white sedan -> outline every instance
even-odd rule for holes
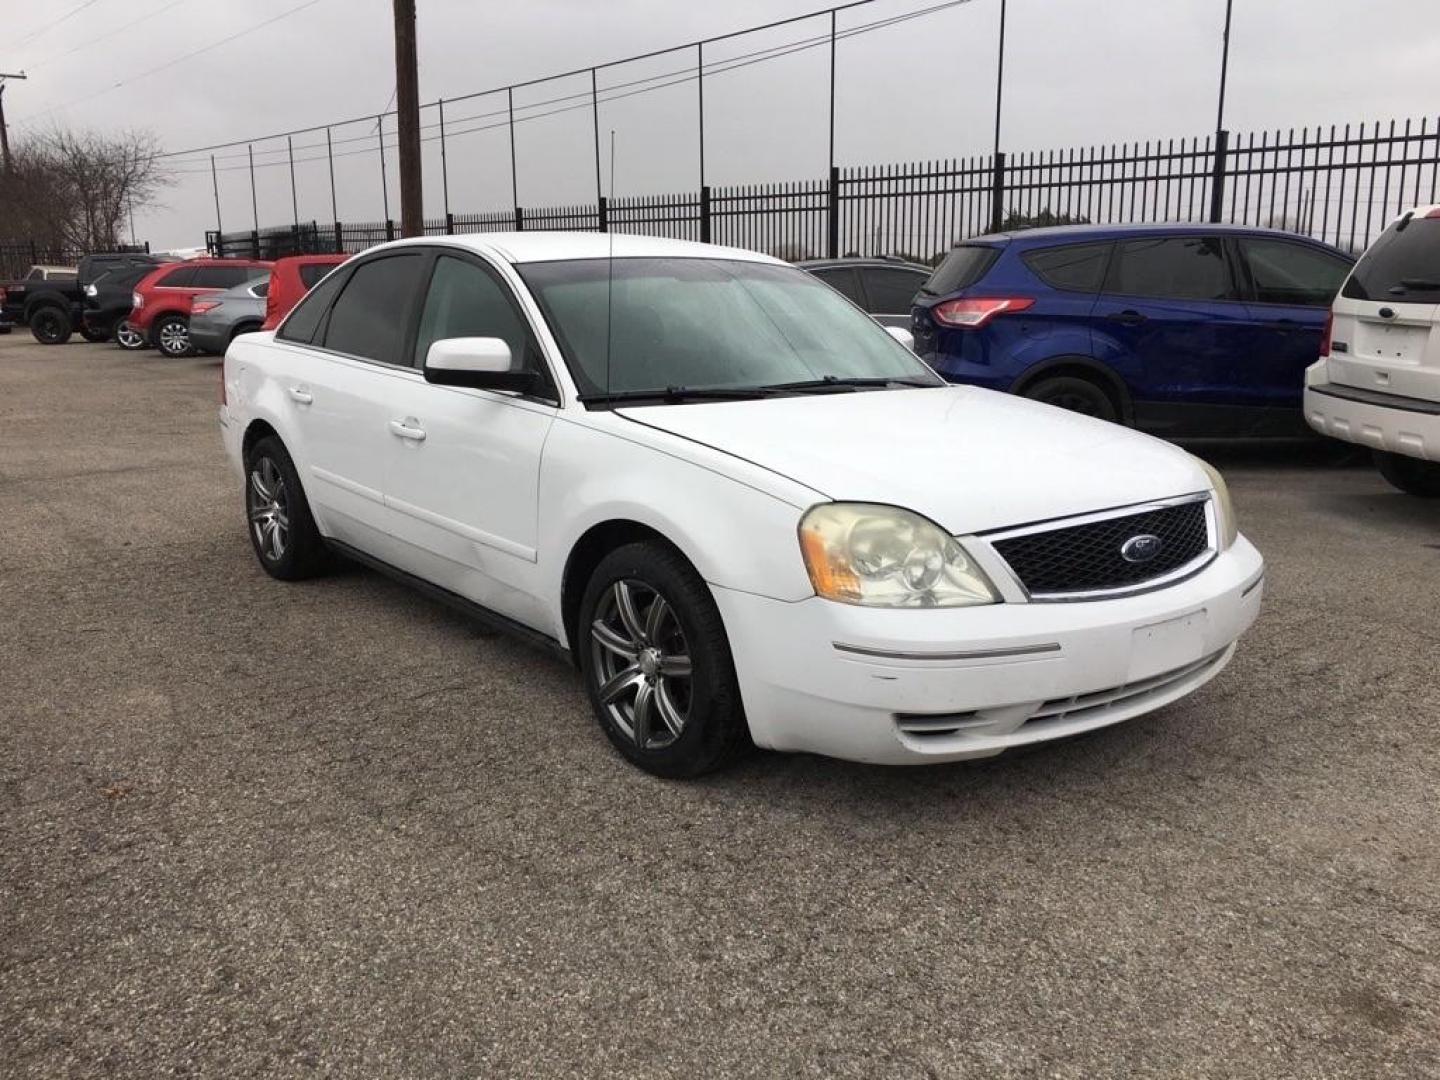
[[[811,275],[754,252],[668,240],[583,233],[516,233],[412,239],[376,247],[327,276],[274,332],[239,337],[223,361],[223,439],[242,481],[250,537],[262,568],[282,581],[317,575],[337,551],[567,654],[578,664],[603,732],[631,762],[662,776],[690,776],[718,767],[750,745],[892,764],[975,759],[1122,721],[1175,701],[1219,674],[1259,610],[1264,562],[1238,530],[1223,480],[1195,457],[1143,434],[1015,397],[944,383],[887,331]]]

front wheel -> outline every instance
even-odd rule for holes
[[[731,653],[719,613],[704,581],[677,551],[656,542],[629,543],[607,555],[595,570],[582,600],[575,646],[595,715],[608,739],[630,762],[655,775],[673,778],[694,777],[724,766],[750,745]]]
[[[66,343],[72,335],[73,327],[69,314],[60,308],[52,306],[37,308],[28,319],[32,334],[36,341],[44,345],[57,345]]]
[[[1112,422],[1118,420],[1118,413],[1109,395],[1097,384],[1087,379],[1074,376],[1058,376],[1042,379],[1024,390],[1023,396],[1040,402],[1085,415]]]
[[[1375,451],[1374,456],[1376,466],[1382,477],[1399,490],[1413,496],[1428,498],[1440,498],[1440,464],[1391,452]]]
[[[156,324],[154,331],[156,346],[163,355],[172,358],[182,358],[191,355],[192,351],[187,318],[180,314],[163,316]]]
[[[133,327],[128,320],[123,320],[117,326],[115,332],[115,341],[123,349],[130,351],[142,350],[148,346],[145,335]]]

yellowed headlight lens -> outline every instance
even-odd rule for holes
[[[1205,471],[1211,482],[1219,535],[1218,540],[1219,550],[1223,551],[1232,546],[1238,535],[1238,524],[1227,484],[1220,472],[1208,463],[1198,458],[1195,459]]]

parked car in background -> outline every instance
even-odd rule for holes
[[[1220,673],[1260,608],[1264,561],[1240,534],[1220,474],[1182,450],[1108,424],[972,387],[950,386],[854,306],[801,270],[751,251],[626,234],[531,232],[412,239],[374,247],[326,277],[270,335],[243,335],[224,354],[219,421],[236,477],[237,509],[263,571],[285,581],[321,573],[330,551],[342,551],[465,610],[567,652],[578,664],[601,730],[630,762],[660,775],[691,776],[722,765],[749,744],[895,765],[978,758],[1120,722],[1182,698]]]
[[[128,317],[129,326],[144,336],[148,343],[169,357],[182,357],[190,354],[189,322],[191,303],[195,297],[231,288],[250,280],[262,272],[268,272],[272,265],[269,261],[234,259],[196,259],[156,269],[141,280],[134,290],[132,309]]]
[[[843,258],[831,260],[808,260],[795,264],[837,290],[885,326],[905,328],[910,325],[912,307],[915,296],[933,272],[931,267],[896,259],[876,258]]]
[[[127,320],[133,304],[134,289],[144,277],[152,273],[155,268],[153,264],[137,266],[117,266],[102,273],[83,287],[81,327],[88,340],[96,341],[114,339],[123,347],[133,349],[147,347],[144,337],[129,327]]]
[[[233,339],[241,334],[260,330],[265,318],[267,292],[271,283],[271,277],[263,274],[223,292],[201,294],[192,301],[189,325],[190,339],[193,348],[202,353],[223,354]]]
[[[976,237],[954,248],[926,283],[914,308],[912,327],[917,352],[947,379],[1006,391],[1168,437],[1305,435],[1301,407],[1305,370],[1316,356],[1330,303],[1354,260],[1346,253],[1320,242],[1276,230],[1207,224],[1063,226]]]
[[[0,321],[8,325],[21,323],[29,326],[35,339],[43,344],[64,344],[78,328],[86,340],[99,341],[108,339],[109,333],[99,336],[84,324],[86,288],[110,269],[126,266],[153,267],[165,261],[164,257],[138,252],[115,253],[95,253],[82,257],[78,267],[33,267],[24,279],[0,285]]]
[[[276,260],[272,270],[266,301],[262,330],[273,330],[306,293],[332,270],[348,259],[348,255],[307,255],[287,257]]]
[[[1440,204],[1414,208],[1394,221],[1360,258],[1334,301],[1317,362],[1306,372],[1305,415],[1311,426],[1322,434],[1372,448],[1380,473],[1398,489],[1419,496],[1440,497]]]

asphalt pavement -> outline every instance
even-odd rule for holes
[[[260,572],[245,538],[240,491],[218,445],[215,359],[170,360],[80,342],[45,349],[21,331],[0,339],[0,1076],[1159,1077],[1440,1077],[1440,506],[1393,493],[1362,460],[1319,445],[1206,451],[1229,477],[1244,528],[1270,562],[1264,611],[1227,672],[1193,696],[1156,714],[1070,743],[977,764],[893,770],[769,753],[702,782],[666,783],[635,771],[608,747],[568,666],[358,568],[306,584],[280,585]]]

